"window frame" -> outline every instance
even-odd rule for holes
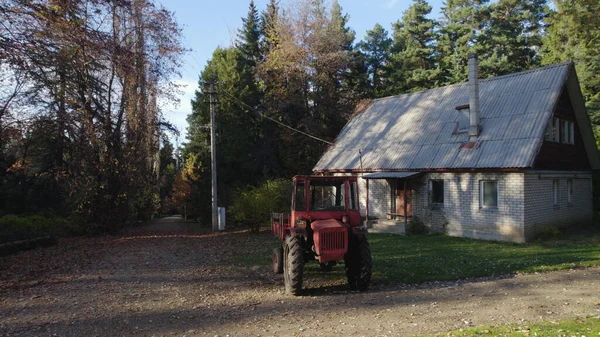
[[[457,127],[457,133],[461,133],[468,132],[470,124],[470,108],[464,108],[459,110],[458,111],[459,115],[457,119],[458,126]],[[461,126],[461,121],[463,121],[462,125]]]
[[[499,207],[499,185],[498,180],[490,179],[486,179],[484,180],[480,180],[479,183],[480,191],[479,199],[480,209],[497,210]],[[496,200],[495,206],[489,206],[485,205],[485,183],[495,183],[496,185],[496,195],[495,202]]]
[[[555,117],[553,117],[552,122],[552,142],[559,143],[560,143],[560,119]]]
[[[560,186],[559,179],[553,179],[552,182],[552,188],[553,206],[556,208],[560,207],[559,206],[559,199],[560,195],[559,192]]]
[[[443,179],[429,179],[429,203],[430,205],[439,206],[444,205],[445,199],[445,183]],[[434,182],[437,183],[441,183],[441,202],[437,201],[434,201],[433,194],[434,191],[433,186]]]
[[[573,197],[573,179],[567,179],[567,201],[568,205],[573,205],[572,201],[573,201],[572,195]]]

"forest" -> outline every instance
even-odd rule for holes
[[[229,207],[234,219],[256,222],[269,210],[281,207],[291,176],[308,173],[351,116],[358,102],[467,81],[467,53],[478,53],[481,79],[568,61],[574,62],[595,132],[600,134],[600,3],[596,0],[447,0],[437,14],[425,0],[414,0],[388,31],[378,22],[361,39],[348,24],[350,19],[337,1],[307,0],[283,3],[273,0],[261,10],[250,0],[247,14],[241,21],[236,40],[227,47],[217,47],[201,73],[188,122],[187,141],[176,150],[168,138],[176,131],[161,110],[159,101],[176,100],[178,89],[173,80],[177,78],[182,56],[187,52],[173,14],[152,0],[0,0],[0,236],[16,238],[57,226],[66,233],[92,233],[115,232],[126,225],[149,219],[156,214],[179,212],[210,226],[211,196],[209,108],[208,82],[216,79],[216,136],[220,206]]]

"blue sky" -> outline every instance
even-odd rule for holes
[[[184,64],[181,70],[182,76],[177,82],[184,85],[183,89],[184,93],[180,98],[182,103],[177,107],[168,106],[164,108],[166,118],[176,125],[180,130],[182,134],[177,142],[185,142],[186,117],[191,111],[190,101],[197,86],[198,76],[215,49],[219,46],[225,47],[230,45],[242,23],[241,18],[247,16],[249,0],[220,0],[212,1],[202,0],[198,1],[188,0],[159,0],[161,4],[174,13],[177,21],[183,28],[184,44],[188,49],[193,49],[184,57]],[[373,27],[376,23],[380,23],[387,30],[391,32],[391,24],[401,18],[403,11],[413,2],[406,0],[338,0],[344,12],[349,15],[349,25],[356,33],[356,42],[364,38],[365,32]],[[432,13],[432,18],[438,18],[442,0],[429,0],[433,8]],[[255,0],[256,7],[260,12],[266,8],[268,0]],[[280,5],[285,6],[292,0],[280,0]]]

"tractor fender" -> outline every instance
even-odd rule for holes
[[[297,228],[292,227],[285,229],[288,231],[289,235],[293,237],[296,236],[302,236],[306,237],[307,233],[306,234],[306,229],[302,228]]]
[[[360,226],[362,227],[353,227],[351,228],[352,232],[352,235],[356,238],[360,239],[364,237],[368,232],[368,229],[365,227]]]

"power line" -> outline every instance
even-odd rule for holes
[[[333,143],[317,137],[287,125],[275,119],[270,117],[259,111],[237,98],[225,91],[220,92],[225,94],[236,101],[237,101],[237,103],[242,105],[248,108],[257,113],[264,118],[265,118],[274,122],[279,125],[306,136],[316,140],[320,141],[329,145],[333,145]]]

